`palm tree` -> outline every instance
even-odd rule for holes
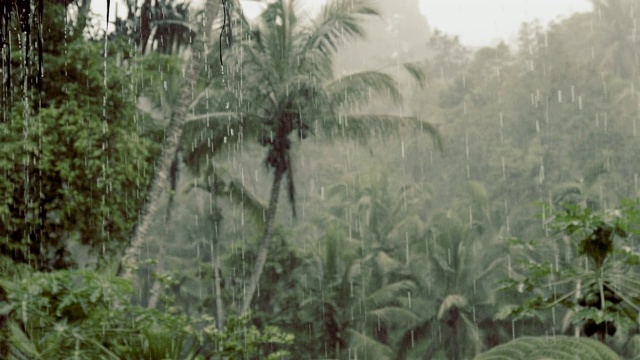
[[[137,266],[138,258],[148,230],[157,211],[166,185],[168,175],[178,147],[182,132],[182,126],[187,116],[187,112],[192,101],[192,92],[197,82],[204,64],[202,60],[206,53],[206,45],[209,41],[211,30],[220,8],[220,2],[213,0],[208,0],[205,5],[204,21],[198,22],[199,26],[192,47],[191,56],[185,65],[185,75],[180,90],[179,100],[172,113],[163,143],[161,153],[142,212],[138,220],[129,246],[126,250],[118,271],[125,279],[131,279],[134,270]]]
[[[364,256],[360,256],[359,241],[349,238],[339,223],[333,222],[320,241],[325,246],[321,254],[313,254],[307,264],[306,273],[314,274],[308,284],[308,294],[301,306],[301,310],[312,314],[313,321],[309,326],[315,330],[309,332],[315,334],[312,344],[318,354],[323,353],[333,358],[342,358],[347,349],[358,354],[376,354],[376,358],[392,359],[394,336],[394,330],[415,323],[418,318],[407,306],[407,294],[415,291],[415,284],[403,273],[404,265],[381,250],[372,251]]]
[[[604,53],[602,58],[601,67],[606,67],[612,70],[617,75],[624,78],[637,74],[638,69],[636,45],[638,41],[633,19],[632,15],[637,8],[635,2],[627,0],[592,0],[596,14],[601,22],[600,30],[599,34]]]
[[[244,87],[238,104],[246,120],[258,125],[260,143],[268,149],[264,165],[273,170],[273,179],[263,233],[259,245],[259,251],[241,309],[241,313],[247,313],[258,285],[267,257],[282,182],[286,179],[288,199],[295,215],[295,186],[292,165],[292,135],[301,141],[311,135],[321,131],[334,137],[354,137],[363,140],[375,132],[383,134],[411,124],[435,135],[436,131],[432,126],[415,118],[394,115],[364,114],[357,111],[375,96],[386,96],[395,106],[400,104],[401,96],[392,77],[376,71],[366,71],[345,76],[335,81],[332,71],[333,56],[342,44],[364,36],[361,23],[364,18],[379,14],[366,0],[334,0],[325,5],[319,16],[313,22],[305,22],[296,16],[296,0],[277,0],[267,6],[261,16],[260,23],[247,34],[250,40],[241,45],[243,59],[237,60],[247,81],[261,86]],[[407,67],[415,75],[419,74],[414,67]]]
[[[476,209],[476,220],[469,216],[468,222],[460,219],[456,211],[440,212],[433,215],[431,219],[432,224],[419,243],[414,244],[414,251],[420,252],[422,256],[414,256],[409,266],[420,289],[425,289],[426,293],[416,295],[414,311],[422,316],[420,322],[405,332],[397,358],[402,359],[407,358],[411,342],[419,344],[430,338],[431,340],[423,355],[423,359],[429,359],[439,352],[444,352],[449,359],[460,359],[478,354],[482,347],[480,330],[477,325],[483,318],[492,316],[489,305],[493,305],[496,300],[492,295],[492,281],[496,279],[504,260],[501,254],[505,249],[496,242],[496,231],[492,229],[488,210],[475,199],[470,207],[462,207],[462,213],[466,214],[469,209]],[[472,196],[479,196],[479,184],[471,183]],[[468,344],[462,347],[462,343]]]
[[[175,53],[188,47],[189,39],[195,35],[188,20],[189,12],[189,2],[170,0],[144,0],[139,7],[138,1],[127,1],[127,19],[116,18],[115,23],[116,32],[110,34],[111,38],[124,37],[132,39],[142,54],[148,54],[151,50],[166,54]]]
[[[407,328],[413,328],[423,316],[412,309],[412,300],[419,291],[407,265],[409,261],[409,243],[424,232],[425,225],[422,217],[429,197],[428,187],[424,184],[402,186],[398,194],[390,192],[390,179],[384,170],[374,169],[364,173],[346,175],[338,185],[326,189],[328,208],[312,222],[301,225],[297,237],[301,237],[326,248],[321,254],[314,253],[304,274],[314,274],[311,281],[305,281],[310,296],[305,296],[301,313],[306,315],[310,312],[315,315],[311,333],[315,334],[310,346],[317,345],[316,351],[338,358],[349,350],[365,357],[375,354],[375,359],[393,358],[395,345]]]
[[[236,200],[256,221],[261,226],[264,207],[239,180],[235,178],[218,163],[213,160],[224,148],[230,130],[245,125],[237,114],[229,111],[210,112],[210,109],[224,109],[226,104],[234,99],[235,93],[223,85],[228,78],[224,71],[216,66],[204,70],[201,74],[197,89],[198,93],[187,107],[189,113],[182,127],[182,132],[169,176],[171,185],[165,218],[165,228],[170,227],[172,209],[178,181],[178,168],[183,163],[192,175],[204,178],[198,180],[198,189],[210,193],[213,203],[208,214],[203,217],[211,221],[212,229],[221,227],[222,213],[217,204],[217,197],[222,196]],[[171,0],[156,1],[155,11],[150,10],[151,2],[146,0],[143,6],[143,15],[155,19],[147,25],[151,30],[148,36],[137,40],[150,44],[141,48],[162,53],[178,53],[182,50],[185,36],[189,36],[190,27],[185,14],[186,8],[183,3],[177,3]],[[166,122],[165,118],[178,106],[176,96],[181,77],[180,71],[171,67],[171,61],[167,57],[169,61],[163,73],[164,81],[157,84],[158,88],[147,86],[138,103],[138,108],[152,117],[157,128],[163,127]],[[219,259],[220,240],[213,230],[206,235],[211,237],[215,267],[214,271],[217,323],[220,327],[224,326],[224,311],[220,296]],[[214,64],[220,57],[229,57],[220,44],[227,39],[217,38],[209,46],[205,63]],[[156,307],[162,289],[160,279],[155,279],[147,307]],[[165,253],[161,235],[160,240],[157,269],[162,270]],[[180,26],[181,36],[166,37],[161,35],[170,31],[174,26]],[[252,126],[242,132],[244,136],[252,136]],[[151,64],[155,65],[156,58],[147,52]],[[123,26],[121,35],[132,36]],[[225,21],[232,22],[231,14],[227,12]],[[128,23],[144,21],[129,18]],[[230,0],[223,3],[229,6],[233,6]],[[209,93],[215,93],[215,98],[208,97]],[[129,9],[130,16],[136,11]],[[230,12],[234,7],[224,9]],[[159,59],[164,60],[164,56],[160,54]],[[178,154],[183,154],[180,162]],[[237,196],[230,194],[242,194]]]

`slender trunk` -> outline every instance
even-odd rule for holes
[[[205,62],[206,45],[209,41],[214,20],[218,15],[221,3],[219,0],[207,0],[205,6],[204,21],[198,21],[198,28],[192,46],[192,53],[186,64],[184,77],[181,85],[178,102],[172,114],[166,133],[161,152],[146,200],[141,212],[132,237],[119,266],[118,274],[127,279],[132,279],[134,272],[137,268],[140,252],[150,226],[157,211],[164,192],[170,167],[177,149],[182,131],[182,125],[186,118],[189,106],[194,96],[193,92],[200,74]]]
[[[222,331],[225,325],[225,317],[221,293],[221,284],[219,272],[220,272],[220,266],[218,246],[217,235],[215,236],[216,240],[214,246],[214,252],[215,250],[214,259],[214,283],[216,295],[216,308],[218,323],[218,329]]]
[[[269,248],[269,244],[272,233],[273,223],[275,218],[281,182],[283,178],[284,172],[276,169],[274,171],[274,177],[265,222],[265,227],[254,269],[250,281],[249,287],[246,292],[240,314],[245,315],[248,311],[255,293],[266,262]]]
[[[150,296],[148,301],[147,308],[152,309],[156,308],[159,300],[160,295],[162,291],[162,284],[160,280],[156,278],[150,291]],[[159,240],[161,241],[160,248],[158,256],[158,260],[156,268],[156,273],[163,271],[164,266],[163,259],[166,252],[164,247],[163,240]]]
[[[452,354],[450,358],[454,360],[459,360],[460,358],[461,349],[459,347],[459,341],[458,336],[459,338],[458,329],[458,322],[455,322],[453,326],[452,327],[452,331],[451,340],[449,346],[452,352]]]
[[[164,237],[159,239],[159,248],[158,259],[156,268],[156,272],[160,272],[164,270],[164,257],[166,253],[166,250],[163,243],[173,237],[173,228],[171,222],[171,217],[175,196],[179,174],[179,160],[178,153],[176,152],[170,171],[170,177],[171,191],[167,205],[165,216],[165,232]],[[160,280],[156,278],[150,291],[150,297],[148,301],[147,308],[156,308],[162,289],[162,284]]]
[[[212,165],[210,173],[212,180],[209,186],[209,191],[215,202],[212,205],[212,213],[210,214],[212,218],[214,227],[212,242],[212,258],[214,274],[214,286],[216,306],[217,326],[220,331],[224,331],[225,321],[225,317],[222,299],[221,288],[220,269],[219,242],[220,226],[222,219],[221,211],[218,207],[215,199],[217,199],[216,189],[217,185],[217,178]]]
[[[434,332],[433,340],[429,347],[426,351],[422,358],[424,360],[431,360],[438,351],[438,350],[449,347],[452,339],[453,334],[451,331],[449,326],[441,324],[443,322],[439,322],[435,324],[440,327],[439,331],[446,333],[442,334],[438,334]],[[439,340],[440,338],[444,339],[441,343]]]

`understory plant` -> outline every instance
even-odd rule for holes
[[[574,205],[567,206],[552,217],[547,225],[555,234],[554,238],[543,240],[552,242],[552,246],[545,244],[547,249],[551,249],[550,257],[540,256],[545,251],[535,242],[513,241],[514,245],[522,249],[529,248],[526,254],[514,268],[509,279],[504,282],[504,289],[514,290],[521,294],[530,294],[524,304],[507,306],[498,313],[499,318],[511,317],[517,319],[529,317],[540,317],[543,310],[552,309],[554,317],[558,306],[566,308],[563,327],[565,331],[573,324],[576,332],[589,337],[595,335],[604,343],[607,337],[613,337],[621,327],[627,332],[636,330],[640,305],[640,284],[637,266],[640,262],[640,256],[636,244],[639,212],[638,201],[627,201],[615,209],[594,211],[588,208]]]
[[[255,358],[282,359],[288,356],[287,346],[293,342],[293,335],[283,333],[277,327],[266,327],[260,330],[250,325],[248,317],[229,319],[224,330],[217,329],[214,318],[206,314],[186,315],[171,305],[171,299],[165,299],[165,311],[150,309],[130,304],[131,282],[116,276],[81,270],[63,270],[47,273],[24,270],[20,273],[3,277],[0,281],[0,357],[8,359],[87,359],[91,358],[114,359],[194,359]]]

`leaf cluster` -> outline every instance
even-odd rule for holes
[[[501,319],[512,317],[516,319],[533,316],[539,318],[541,311],[561,305],[570,310],[571,318],[574,323],[581,324],[586,335],[590,336],[597,332],[603,340],[607,333],[611,337],[619,326],[634,326],[639,310],[638,297],[640,290],[638,282],[634,278],[638,271],[633,267],[635,256],[631,251],[619,251],[630,238],[629,224],[635,222],[634,214],[637,213],[637,202],[626,201],[620,208],[595,212],[589,209],[571,205],[566,206],[564,211],[557,213],[550,222],[550,228],[554,229],[560,234],[570,238],[579,257],[575,265],[562,268],[547,262],[540,262],[525,258],[521,263],[523,276],[517,275],[503,281],[503,288],[534,295],[521,306],[506,306],[495,316]]]
[[[274,327],[266,327],[263,331],[248,325],[248,318],[231,318],[225,331],[218,330],[213,319],[207,315],[187,316],[175,310],[160,311],[128,304],[132,288],[129,282],[113,275],[96,273],[92,271],[61,270],[49,273],[33,272],[24,277],[4,278],[0,279],[1,300],[0,311],[2,322],[0,341],[0,356],[11,359],[67,359],[75,356],[80,358],[133,359],[163,358],[172,359],[215,359],[229,357],[260,357],[268,354],[268,359],[283,359],[288,355],[286,348],[293,342],[293,335],[286,334]],[[269,348],[278,350],[264,352]]]

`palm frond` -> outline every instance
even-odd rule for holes
[[[421,63],[404,63],[403,66],[406,71],[414,78],[420,87],[420,88],[424,88],[424,87],[427,82],[427,76],[424,67]]]
[[[590,166],[585,170],[584,175],[584,179],[585,185],[590,186],[594,184],[599,178],[601,176],[609,172],[606,165],[603,163],[595,163]]]
[[[324,133],[339,138],[344,138],[357,140],[363,142],[373,136],[388,136],[392,134],[396,134],[402,129],[415,129],[429,134],[436,147],[440,150],[442,149],[442,140],[438,130],[432,125],[415,117],[380,114],[342,114],[338,121],[324,120],[320,120],[318,125],[323,129]]]
[[[184,161],[188,168],[192,173],[196,174],[203,168],[202,166],[207,160],[211,161],[213,155],[217,154],[225,142],[240,141],[246,136],[252,136],[260,130],[259,121],[255,116],[243,116],[230,112],[216,112],[190,117],[187,122],[183,125],[183,130],[180,141],[184,156]]]
[[[376,305],[380,305],[389,304],[396,300],[400,296],[405,296],[409,292],[416,289],[415,282],[408,280],[403,280],[382,287],[373,293],[368,296],[367,300],[371,302]]]
[[[228,177],[226,181],[227,185],[226,192],[232,194],[240,194],[240,201],[242,208],[251,215],[261,228],[264,226],[264,215],[267,210],[267,205],[261,201],[248,189],[244,185],[241,180],[236,177]]]
[[[80,338],[82,341],[87,343],[93,346],[100,351],[103,355],[102,359],[118,360],[120,357],[106,347],[100,342],[92,338]]]
[[[396,105],[402,103],[402,97],[398,88],[398,84],[392,76],[378,71],[364,71],[357,73],[346,75],[327,84],[327,89],[333,102],[339,104],[347,104],[360,102],[364,104],[370,101],[373,95],[386,97]]]
[[[317,49],[323,54],[328,57],[334,54],[339,48],[343,42],[354,39],[365,37],[365,32],[361,22],[362,16],[373,16],[380,15],[377,9],[369,5],[369,2],[365,0],[334,0],[327,3],[322,10],[318,18],[314,21],[314,25],[309,31],[309,36],[305,47],[305,51]]]
[[[461,309],[467,306],[468,304],[467,298],[465,296],[456,294],[452,294],[447,296],[442,302],[439,309],[437,317],[440,321],[444,316],[450,309],[455,308]]]
[[[480,331],[478,327],[475,322],[470,319],[467,314],[461,313],[460,316],[462,320],[465,325],[465,329],[469,336],[467,337],[468,341],[466,347],[470,349],[473,345],[474,351],[474,355],[478,354],[484,350],[484,345],[482,340],[480,337]]]
[[[370,311],[369,315],[379,319],[387,324],[398,324],[404,326],[413,326],[419,319],[414,313],[404,308],[398,307],[389,306]]]
[[[393,354],[392,349],[388,346],[383,344],[360,332],[353,329],[349,329],[349,341],[350,347],[356,348],[358,352],[357,357],[368,358],[365,354],[371,354],[372,357],[375,353],[375,359],[393,359]]]
[[[504,262],[504,258],[497,258],[492,261],[483,271],[476,275],[475,276],[475,281],[478,282],[484,278],[486,276],[495,270],[496,267]]]
[[[468,188],[470,196],[472,203],[482,209],[488,205],[489,201],[489,196],[485,186],[481,182],[475,181],[468,181]]]
[[[393,242],[403,241],[407,235],[412,236],[414,235],[419,236],[424,233],[425,225],[421,218],[417,215],[411,215],[413,216],[408,216],[396,223],[387,236],[389,239],[396,240]]]
[[[392,257],[385,251],[379,251],[372,260],[375,262],[376,269],[377,267],[384,274],[386,274],[394,271],[402,267],[401,263]]]
[[[524,337],[513,340],[506,344],[498,346],[476,357],[475,360],[514,359],[547,359],[568,360],[579,359],[602,360],[620,360],[619,356],[605,344],[593,339],[583,337],[579,338],[564,336],[555,336],[553,337]]]
[[[144,332],[144,336],[146,345],[143,349],[143,354],[145,358],[160,359],[179,359],[185,345],[185,341],[184,337],[176,337],[172,332],[167,329],[148,329]]]
[[[32,340],[24,333],[20,326],[13,321],[8,322],[9,335],[9,358],[18,360],[25,359],[42,359],[43,357]]]

